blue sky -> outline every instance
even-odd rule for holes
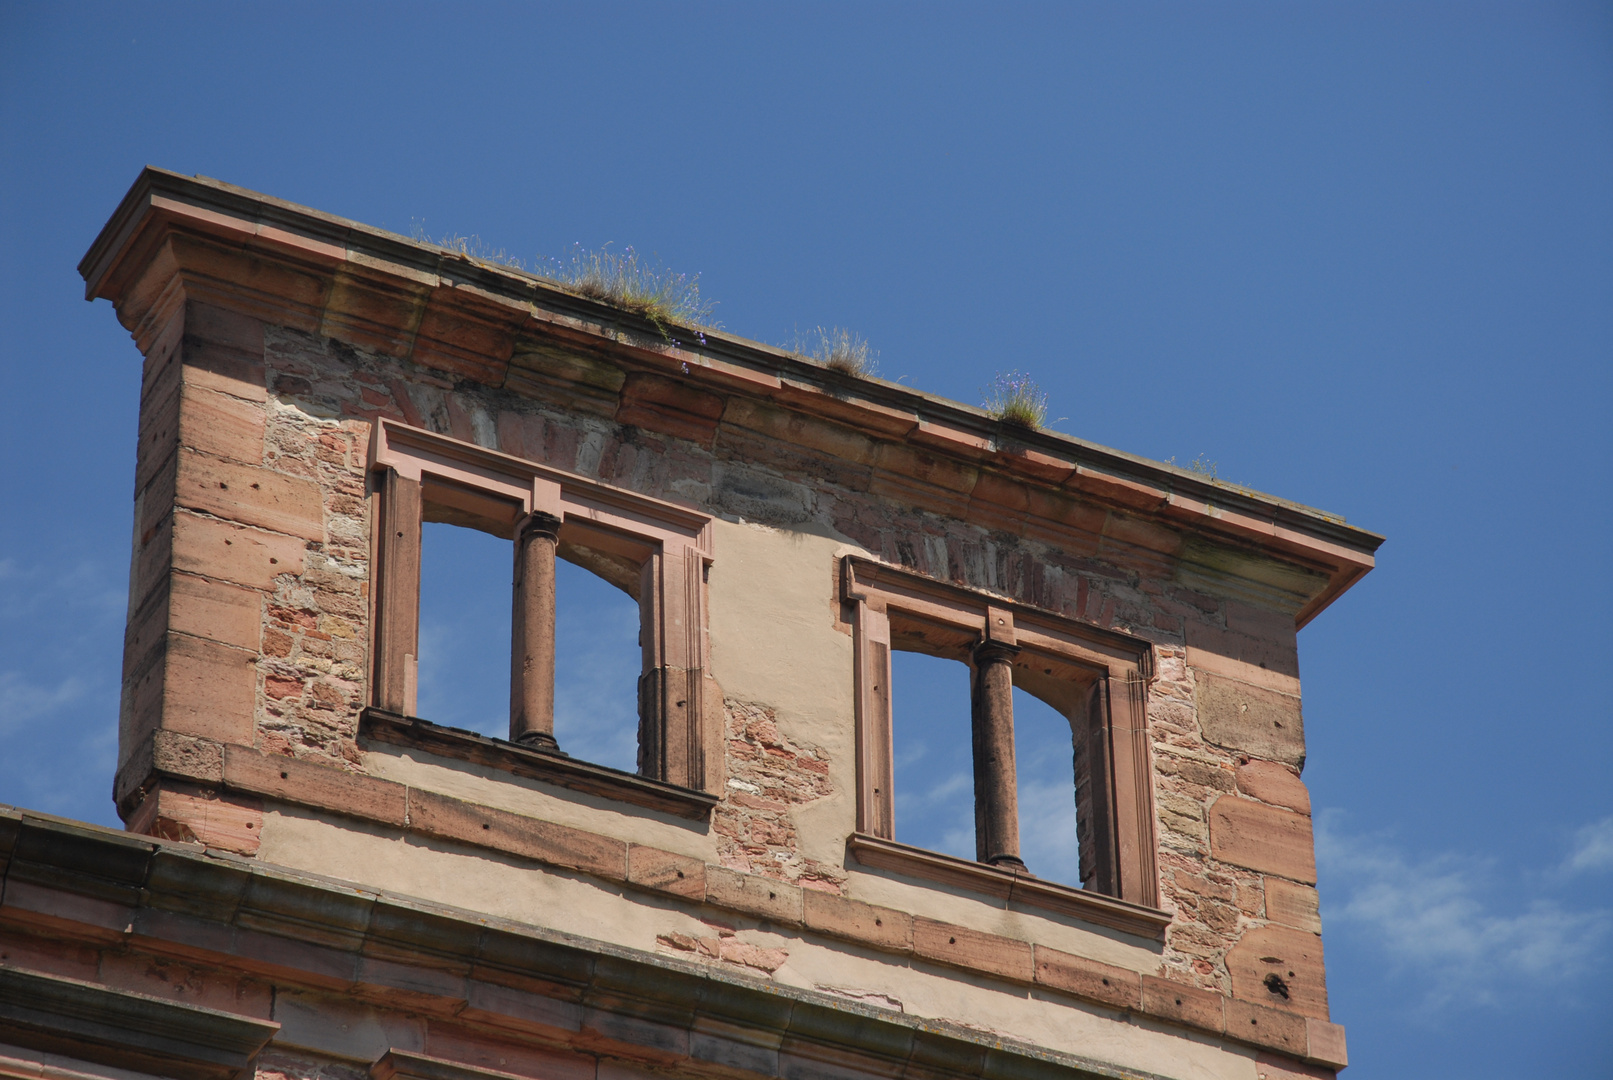
[[[0,3],[0,345],[8,415],[0,435],[0,800],[107,823],[130,525],[138,356],[106,304],[86,305],[74,266],[143,163],[203,174],[401,232],[472,233],[521,256],[627,243],[695,273],[728,330],[777,343],[818,324],[854,327],[877,348],[882,375],[972,403],[996,371],[1029,370],[1049,392],[1057,429],[1152,458],[1213,462],[1221,477],[1336,512],[1387,537],[1377,570],[1300,635],[1333,1014],[1349,1028],[1353,1078],[1604,1075],[1613,1056],[1613,710],[1608,707],[1613,346],[1613,7],[1563,4],[826,5],[84,5]],[[602,683],[612,683],[631,615],[577,646]],[[944,805],[957,763],[915,756],[910,800]],[[477,651],[446,601],[426,626],[450,650]],[[562,731],[597,693],[577,684],[561,690]],[[620,736],[582,732],[600,758],[625,753]],[[477,559],[449,548],[443,565],[473,568]]]

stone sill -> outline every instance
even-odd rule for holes
[[[991,866],[860,833],[852,833],[846,845],[860,864],[985,894],[1010,904],[1053,911],[1112,929],[1161,941],[1172,917],[1162,911],[1069,886],[1046,881],[1029,874]]]
[[[426,751],[438,756],[470,762],[522,777],[695,820],[706,819],[719,800],[716,796],[554,753],[540,751],[465,730],[437,725],[416,717],[409,717],[370,707],[361,715],[360,736],[384,743]]]

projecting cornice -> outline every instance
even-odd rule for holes
[[[90,299],[112,299],[122,322],[144,347],[179,303],[197,299],[291,328],[348,342],[479,383],[526,394],[557,386],[602,414],[700,442],[725,425],[742,428],[879,471],[917,504],[1059,544],[1084,536],[1092,545],[1134,545],[1195,566],[1194,572],[1247,579],[1302,626],[1372,568],[1381,537],[1331,515],[1057,433],[1009,428],[980,410],[887,382],[836,373],[773,347],[707,328],[665,327],[519,271],[211,180],[145,168],[79,265]],[[1126,526],[1141,520],[1164,528]]]

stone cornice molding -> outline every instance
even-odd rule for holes
[[[402,982],[428,1011],[452,1010],[452,995],[470,993],[465,979],[516,978],[522,985],[545,984],[551,995],[586,1010],[626,1013],[638,1019],[714,1033],[708,1043],[725,1043],[724,1032],[748,1032],[753,1074],[783,1076],[779,1058],[819,1060],[886,1075],[906,1065],[937,1077],[1049,1080],[1151,1077],[940,1021],[917,1018],[825,994],[751,979],[730,972],[254,863],[177,844],[0,808],[0,864],[6,874],[0,921],[34,924],[198,959],[203,955],[292,984],[364,997]],[[410,981],[410,964],[447,973],[473,964],[473,975]],[[436,985],[442,1003],[428,1003],[423,985]],[[369,965],[370,956],[386,957],[389,963]],[[631,1023],[618,1036],[631,1038]]]
[[[737,395],[846,426],[883,443],[906,443],[910,453],[881,456],[880,467],[904,474],[923,469],[921,458],[951,459],[960,479],[932,501],[993,526],[1030,530],[1055,540],[1075,528],[1065,507],[1072,497],[1298,566],[1317,579],[1284,584],[1301,627],[1371,569],[1382,537],[1311,508],[1205,479],[1193,473],[1057,433],[1008,428],[982,411],[881,380],[834,373],[773,347],[714,330],[661,326],[527,274],[215,181],[147,167],[79,264],[89,297],[113,300],[123,324],[144,344],[183,298],[204,300],[280,325],[337,338],[499,388],[549,375],[522,368],[523,349],[602,357],[622,370],[670,376],[683,386],[731,398]],[[577,392],[597,395],[612,412],[621,385],[590,386],[583,378]]]
[[[166,1000],[65,977],[0,964],[0,1043],[63,1054],[81,1060],[141,1069],[182,1080],[229,1080],[253,1074],[252,1061],[280,1028],[279,1023]]]

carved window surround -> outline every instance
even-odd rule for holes
[[[551,715],[548,739],[522,706],[552,699],[553,629],[552,559],[557,554],[587,567],[634,596],[640,604],[643,674],[639,683],[640,775],[696,791],[721,785],[721,737],[708,733],[705,581],[712,554],[711,518],[698,512],[536,463],[382,418],[373,425],[369,461],[376,496],[371,705],[385,712],[412,717],[416,711],[421,523],[433,520],[476,528],[517,541],[512,633],[512,736],[539,750],[553,748]],[[542,557],[548,560],[547,608],[533,595],[531,567]],[[531,661],[546,648],[548,668]]]
[[[1057,894],[1054,906],[1107,895],[1146,908],[1158,908],[1158,893],[1151,769],[1145,721],[1146,682],[1152,675],[1152,650],[1147,641],[857,556],[842,559],[842,599],[852,610],[858,766],[857,831],[850,848],[862,862],[932,880],[944,880],[993,893],[1028,877],[1011,866],[988,866],[894,843],[890,657],[893,646],[967,661],[984,642],[1013,650],[1012,681],[1052,705],[1070,719],[1077,746],[1084,747],[1080,799],[1083,890],[1047,883],[1014,886],[1016,898],[1033,904],[1042,893]]]

